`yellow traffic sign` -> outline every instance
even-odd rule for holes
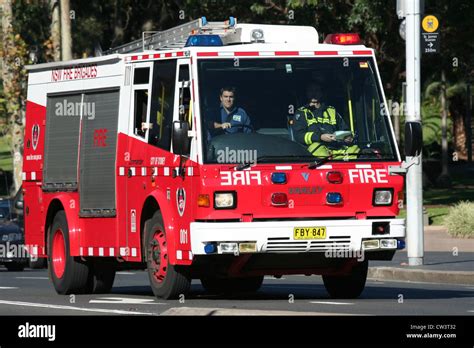
[[[439,23],[438,18],[433,15],[428,15],[424,17],[422,21],[422,26],[424,31],[430,33],[434,32],[438,29]]]

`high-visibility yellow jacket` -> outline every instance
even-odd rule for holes
[[[343,119],[337,114],[336,109],[332,106],[321,105],[320,109],[311,109],[306,106],[300,107],[295,114],[293,129],[295,140],[300,143],[305,145],[309,145],[315,142],[321,142],[320,138],[322,134],[332,134],[337,130],[346,130],[347,127]]]

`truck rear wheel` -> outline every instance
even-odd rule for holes
[[[53,283],[55,289],[58,294],[74,294],[85,293],[87,290],[87,284],[89,272],[88,265],[77,258],[70,255],[70,246],[67,219],[64,211],[59,211],[54,218],[48,238],[48,270],[50,278]]]
[[[207,292],[215,294],[222,293],[234,293],[255,292],[259,290],[263,282],[264,276],[257,276],[255,277],[233,278],[228,278],[206,277],[201,278],[201,283]]]
[[[152,290],[155,296],[159,298],[170,299],[178,298],[179,295],[187,293],[190,289],[191,281],[189,277],[181,267],[169,264],[168,248],[166,234],[161,214],[157,211],[152,218],[145,223],[145,251],[148,273]]]
[[[324,275],[322,276],[325,287],[327,291],[332,298],[345,299],[350,299],[359,297],[363,290],[364,290],[367,276],[368,266],[368,262],[367,260],[357,263],[352,270],[350,274],[342,276]]]

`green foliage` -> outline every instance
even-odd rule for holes
[[[7,171],[12,171],[13,167],[13,160],[11,152],[11,137],[8,135],[1,135],[0,138],[0,170]]]
[[[423,126],[423,141],[424,145],[429,145],[435,143],[441,144],[441,104],[438,98],[426,98],[423,103],[421,110]],[[451,137],[452,129],[452,119],[448,118],[448,139],[452,138]],[[433,153],[432,155],[429,157],[433,157]]]
[[[27,46],[27,53],[35,53],[38,62],[43,62],[47,61],[47,46],[50,35],[51,16],[48,1],[12,1],[12,8],[14,19],[12,23],[14,32],[18,33]]]
[[[470,238],[474,238],[474,202],[465,201],[459,203],[455,206],[450,208],[448,215],[444,218],[444,223],[447,228],[450,235],[454,237]]]

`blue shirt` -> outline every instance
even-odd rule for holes
[[[221,104],[220,110],[221,118],[221,123],[229,122],[232,127],[224,130],[227,133],[239,133],[237,132],[251,133],[252,129],[250,127],[251,122],[249,117],[246,112],[242,108],[238,107],[234,107],[234,109],[228,114]],[[249,127],[243,127],[238,125],[245,125]]]

